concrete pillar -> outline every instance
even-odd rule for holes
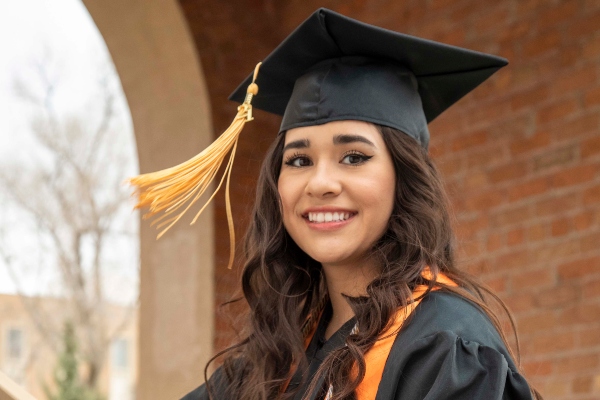
[[[207,91],[199,60],[178,3],[174,0],[83,0],[105,40],[117,69],[131,111],[136,138],[141,172],[148,172],[175,165],[186,160],[208,145],[212,137],[212,125]],[[139,348],[139,366],[138,399],[164,399],[177,398],[200,383],[204,365],[212,352],[213,334],[213,285],[214,255],[213,210],[208,209],[194,227],[187,226],[193,212],[158,241],[155,239],[157,232],[146,220],[141,224],[141,254]]]

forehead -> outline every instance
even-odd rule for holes
[[[322,124],[289,129],[285,134],[285,144],[298,140],[303,140],[307,139],[312,142],[319,143],[332,143],[335,136],[344,135],[358,135],[363,136],[368,139],[376,145],[383,145],[383,140],[379,131],[374,125],[363,121],[347,120],[342,121],[334,121]]]

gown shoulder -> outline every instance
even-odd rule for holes
[[[421,302],[396,338],[386,362],[375,400],[532,400],[528,383],[519,372],[494,325],[479,307],[456,295],[439,291],[429,293]],[[222,368],[218,368],[210,378],[211,388],[217,399],[227,399],[224,389]],[[185,396],[180,400],[208,400],[207,388],[205,383]]]
[[[227,394],[225,377],[225,373],[222,366],[219,366],[210,377],[209,380],[213,400],[224,400],[231,398]],[[180,400],[209,400],[208,388],[205,382],[198,387],[181,398]]]
[[[441,292],[432,292],[423,299],[396,339],[388,357],[375,400],[464,400],[468,399],[503,400],[532,400],[530,389],[525,379],[518,371],[497,330],[484,312],[477,306],[454,294]]]

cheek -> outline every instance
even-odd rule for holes
[[[294,210],[295,198],[297,197],[295,193],[296,191],[289,179],[280,178],[278,182],[278,192],[281,200],[284,223],[285,225],[286,221],[289,216]]]
[[[373,225],[373,229],[381,225],[387,225],[388,222],[393,210],[394,201],[393,196],[393,191],[388,191],[381,190],[377,191],[373,191],[371,194],[369,205],[367,205],[370,215],[369,219]]]
[[[385,189],[384,189],[382,194],[382,198],[386,200],[388,205],[390,215],[393,208],[395,198],[396,184],[396,178],[395,173],[391,173],[385,179],[381,180],[384,181],[384,185]]]
[[[393,209],[395,196],[396,184],[396,179],[394,171],[386,171],[383,173],[379,174],[377,180],[369,182],[368,187],[363,187],[362,192],[365,193],[365,202],[370,204],[370,208],[375,212],[375,218],[382,223],[386,224],[390,217]]]

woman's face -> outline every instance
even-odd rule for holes
[[[379,132],[373,124],[357,121],[337,121],[321,125],[290,129],[286,134],[282,164],[278,184],[278,190],[282,201],[284,226],[297,245],[312,258],[324,264],[346,264],[362,261],[385,231],[392,211],[395,193],[395,172],[391,157]]]

